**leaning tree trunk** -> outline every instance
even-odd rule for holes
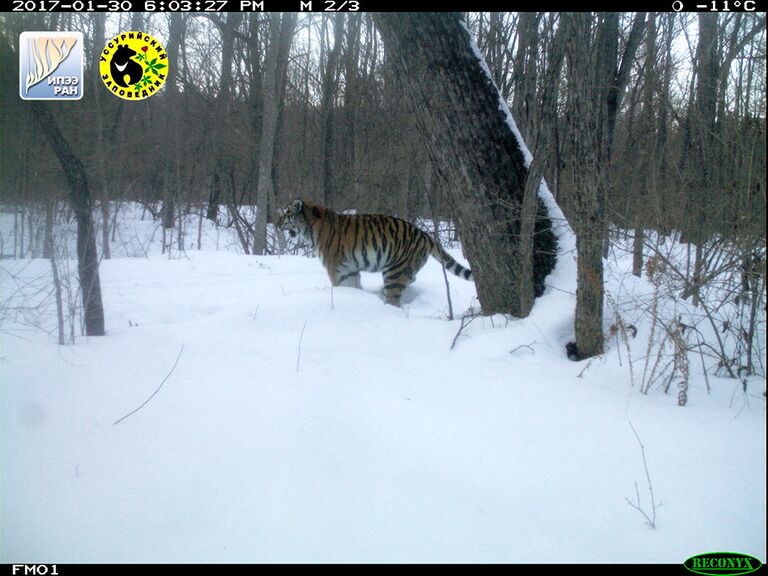
[[[507,121],[506,109],[468,32],[456,13],[379,13],[374,17],[406,96],[413,110],[418,129],[423,137],[462,236],[464,249],[473,271],[479,298],[484,314],[509,313],[520,316],[525,314],[520,305],[521,258],[518,249],[520,230],[520,213],[527,172],[521,148]],[[546,245],[551,253],[555,237],[548,226],[534,237],[539,249]],[[536,258],[540,273],[547,274],[555,264],[553,256],[542,261]]]
[[[91,207],[92,203],[88,187],[86,173],[82,162],[77,158],[61,132],[46,103],[35,101],[31,103],[34,118],[39,128],[46,136],[62,167],[70,187],[69,197],[77,221],[77,240],[78,272],[83,304],[86,336],[100,336],[105,334],[103,309],[100,285],[99,266]]]

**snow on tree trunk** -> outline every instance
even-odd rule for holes
[[[521,316],[528,312],[521,308],[519,289],[523,269],[518,248],[520,240],[520,216],[527,174],[526,159],[516,136],[508,123],[508,112],[468,31],[455,13],[380,13],[374,17],[426,145],[461,234],[464,249],[475,276],[478,297],[485,314],[506,313]],[[534,242],[533,278],[526,280],[543,288],[543,279],[554,267],[555,238],[541,200]]]

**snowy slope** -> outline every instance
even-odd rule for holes
[[[59,348],[49,334],[6,321],[0,334],[2,422],[1,561],[6,562],[322,562],[419,561],[448,562],[678,562],[706,550],[743,551],[765,560],[765,404],[756,385],[746,406],[731,380],[709,378],[714,391],[707,395],[701,375],[692,377],[688,407],[677,407],[675,394],[639,394],[615,345],[589,365],[565,360],[563,346],[572,336],[573,295],[551,287],[526,319],[480,318],[469,324],[449,350],[461,321],[448,321],[441,267],[431,260],[406,293],[402,310],[382,304],[380,275],[363,276],[364,290],[331,287],[318,260],[298,256],[252,257],[214,248],[210,230],[204,252],[190,251],[181,257],[116,258],[101,265],[108,335]],[[641,453],[628,421],[643,439],[656,500],[661,502],[655,531],[623,499],[635,497],[635,481],[644,505],[649,501]],[[19,278],[48,274],[48,261],[4,261],[3,294],[8,294]],[[474,302],[474,285],[450,278],[454,307],[463,312]],[[124,235],[149,238],[153,224],[126,220]],[[169,372],[183,345],[178,364],[154,399],[117,425],[112,424],[145,401]],[[558,270],[566,286],[568,258]]]

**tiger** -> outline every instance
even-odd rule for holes
[[[472,271],[456,262],[432,237],[413,224],[400,218],[379,214],[340,214],[320,205],[300,199],[296,199],[278,212],[277,228],[288,232],[291,237],[300,237],[309,243],[315,255],[319,257],[329,276],[332,286],[348,286],[361,288],[360,271],[382,272],[384,284],[383,291],[387,303],[399,307],[403,291],[414,281],[417,273],[431,256],[444,265],[445,269],[468,281],[474,281]]]

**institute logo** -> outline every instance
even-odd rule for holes
[[[109,41],[102,51],[99,62],[100,75],[107,89],[115,95],[125,100],[142,100],[157,93],[165,83],[168,72],[168,64],[167,55],[162,44],[150,35],[139,31],[121,32]]]
[[[83,34],[79,32],[28,31],[20,33],[19,42],[19,94],[23,100],[80,100],[83,94]]]

